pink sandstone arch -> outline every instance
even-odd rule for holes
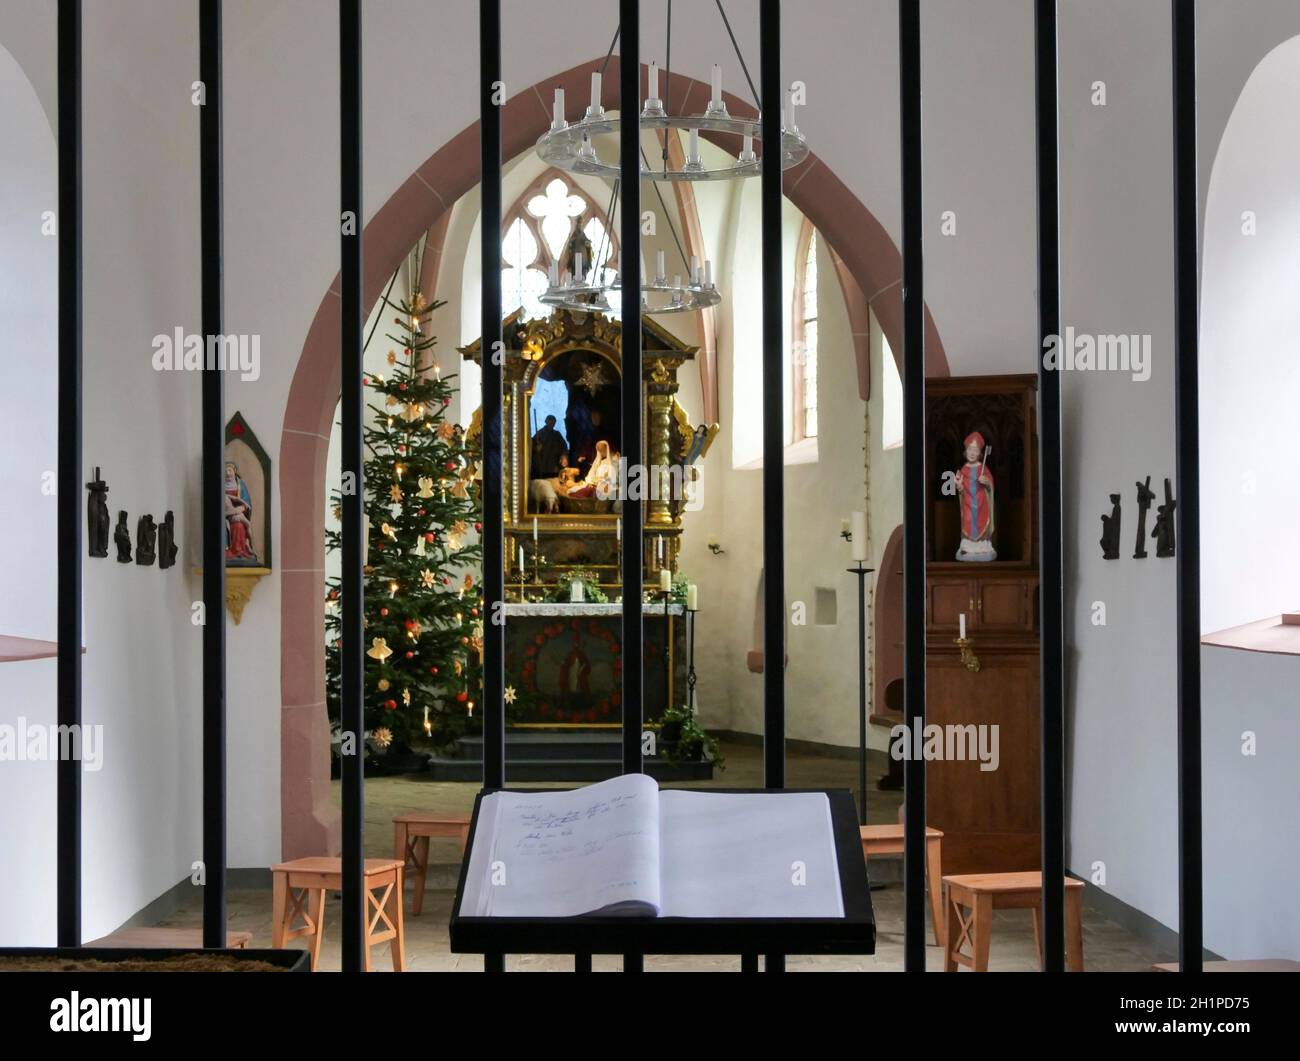
[[[281,582],[282,586],[281,755],[281,830],[283,859],[338,851],[338,816],[330,792],[328,732],[324,704],[324,485],[329,435],[340,392],[340,309],[337,274],[310,325],[287,398],[280,450]],[[786,175],[785,195],[811,220],[831,247],[849,307],[861,393],[865,396],[867,308],[873,309],[897,357],[901,350],[900,254],[880,223],[814,154]],[[364,230],[364,305],[374,305],[387,281],[422,233],[433,229],[456,201],[479,182],[479,127],[476,121],[435,151],[376,212]],[[502,156],[508,160],[527,150],[550,125],[550,105],[541,92],[563,87],[568,101],[584,100],[591,74],[603,61],[598,59],[577,66],[515,95],[502,109]],[[950,374],[937,330],[926,313],[926,374]],[[674,75],[675,95],[687,86],[680,109],[688,111],[692,97],[709,91],[708,84]],[[607,107],[617,107],[618,59],[613,56],[604,81]],[[733,95],[726,100],[734,115],[753,116],[753,108]],[[579,118],[582,106],[570,102],[570,120]]]

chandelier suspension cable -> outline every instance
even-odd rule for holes
[[[600,73],[603,77],[607,70],[608,65],[614,49],[617,45],[621,31],[621,22],[616,28],[615,33],[601,67]]]
[[[762,108],[761,101],[727,16],[721,0],[715,0],[724,25],[730,39],[755,102],[756,109],[761,113]]]
[[[664,103],[666,112],[671,113],[671,22],[672,0],[667,0],[667,13],[665,47],[665,80]],[[666,136],[663,142],[662,159],[663,172],[667,175],[669,155]]]
[[[685,269],[689,274],[690,264],[685,254],[662,193],[658,183],[654,181],[654,188],[672,235]],[[667,159],[667,136],[676,134],[671,130],[664,130],[664,154]],[[642,157],[646,164],[647,169],[649,169],[649,162],[642,147]]]

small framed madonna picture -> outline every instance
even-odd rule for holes
[[[241,414],[236,412],[226,426],[223,481],[224,489],[225,556],[226,568],[271,568],[271,497],[272,483],[270,458]]]

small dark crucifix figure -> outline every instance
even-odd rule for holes
[[[118,515],[118,519],[114,529],[114,539],[117,549],[117,562],[122,563],[130,563],[132,559],[132,550],[130,533],[127,523],[127,514],[125,510],[121,510]]]
[[[1118,493],[1109,495],[1113,507],[1110,516],[1103,514],[1101,518],[1103,529],[1102,537],[1100,542],[1103,552],[1103,559],[1110,560],[1119,558],[1121,523],[1121,497]]]
[[[87,530],[89,557],[107,557],[110,525],[110,516],[106,501],[108,490],[107,483],[100,477],[100,467],[95,467],[94,480],[85,484],[89,492],[87,500]]]
[[[1172,496],[1171,481],[1167,477],[1164,482],[1165,503],[1157,507],[1157,518],[1152,535],[1156,540],[1156,557],[1161,558],[1175,557],[1175,514],[1176,502]]]
[[[158,562],[160,569],[167,569],[174,565],[178,549],[175,543],[175,536],[174,513],[170,509],[165,515],[164,519],[158,530]]]
[[[1155,499],[1155,493],[1149,489],[1150,477],[1148,474],[1144,483],[1140,482],[1136,483],[1137,489],[1137,498],[1139,509],[1135,552],[1134,559],[1140,559],[1147,558],[1148,554],[1146,550],[1146,519],[1148,510]]]
[[[140,517],[137,527],[137,540],[136,561],[138,565],[147,566],[152,565],[156,558],[155,547],[157,527],[151,514],[147,514]]]

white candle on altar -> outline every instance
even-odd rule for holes
[[[660,568],[660,574],[659,583],[661,591],[668,592],[671,588],[671,572],[666,568]]]
[[[621,522],[621,517],[616,517],[616,542],[621,544],[622,535]]]
[[[656,560],[662,565],[664,549],[663,550],[664,543],[662,535],[658,535],[656,541]]]
[[[595,109],[599,109],[601,105],[601,75],[598,71],[591,74],[591,108]]]
[[[966,616],[964,612],[959,615],[959,638],[964,640],[966,637]]]
[[[518,564],[521,574],[524,570],[524,549],[521,544],[518,548]]]
[[[534,516],[532,523],[532,534],[534,543],[537,544],[539,535],[539,527],[538,518]]]
[[[699,610],[698,588],[697,585],[692,583],[687,587],[687,609],[693,612]]]
[[[571,592],[570,601],[573,603],[585,603],[585,586],[583,582],[579,580],[574,580],[571,584]]]
[[[722,103],[722,73],[720,65],[715,64],[712,68],[711,79],[711,104],[718,105]]]
[[[553,114],[553,122],[558,125],[564,122],[565,110],[565,92],[563,88],[556,88],[554,93]]]
[[[647,97],[651,99],[657,99],[659,95],[658,90],[658,70],[657,63],[653,61],[649,64],[648,79],[648,88]]]
[[[867,517],[865,512],[852,512],[851,517],[851,557],[856,562],[865,562],[867,558]]]

